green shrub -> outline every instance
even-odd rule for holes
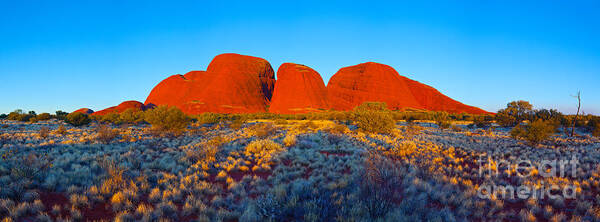
[[[353,120],[356,124],[359,129],[365,132],[372,133],[390,133],[395,126],[395,122],[392,115],[389,110],[387,110],[385,103],[381,103],[365,102],[359,106],[354,109],[353,116]]]
[[[67,115],[69,114],[69,113],[59,110],[55,112],[55,118],[61,120],[65,120]]]
[[[23,121],[29,121],[30,119],[35,117],[35,112],[31,113],[33,111],[29,111],[31,112],[27,114],[22,111],[23,110],[18,109],[8,114],[7,118],[8,120]]]
[[[553,134],[555,130],[554,126],[550,123],[538,120],[531,123],[525,127],[518,126],[514,127],[511,131],[511,137],[518,139],[523,139],[527,141],[532,145],[536,145],[546,140]]]
[[[9,116],[7,114],[0,114],[0,119],[5,119]]]
[[[51,119],[51,115],[48,113],[40,113],[42,114],[38,114],[36,117],[36,118],[38,121],[42,121]]]
[[[118,120],[119,124],[127,123],[128,124],[139,124],[143,122],[144,121],[143,112],[137,111],[136,111],[133,109],[128,109],[119,114],[119,116]]]
[[[190,118],[180,110],[175,107],[169,107],[165,105],[162,105],[149,110],[144,112],[144,120],[152,125],[154,129],[164,132],[169,132],[178,133],[186,129],[190,122]]]
[[[120,114],[118,113],[113,113],[115,112],[111,113],[105,114],[100,117],[99,116],[99,121],[105,123],[111,123],[117,125],[121,124],[120,118]]]
[[[507,127],[515,126],[521,123],[522,121],[530,119],[533,114],[532,111],[533,106],[527,101],[519,100],[521,101],[514,101],[507,104],[507,108],[499,110],[496,115],[496,121],[500,126]]]
[[[475,116],[477,117],[473,117],[473,124],[479,128],[487,128],[491,126],[491,118],[488,116]]]
[[[200,124],[212,124],[220,122],[223,116],[221,114],[213,113],[205,113],[195,116],[196,121]]]
[[[70,124],[77,127],[77,126],[81,126],[89,124],[91,121],[91,120],[87,114],[79,113],[80,112],[75,112],[67,115],[65,121]]]

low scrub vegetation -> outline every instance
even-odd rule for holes
[[[540,120],[535,121],[526,126],[518,126],[513,128],[510,133],[513,138],[519,139],[523,139],[534,145],[536,145],[546,140],[553,134],[555,130],[554,126],[550,123]]]
[[[188,126],[190,121],[189,117],[176,107],[160,106],[155,108],[144,112],[144,120],[152,125],[152,127],[160,132],[169,133],[173,133],[178,134],[185,130]]]
[[[555,131],[557,119],[551,110],[532,110],[529,116],[513,128],[497,126],[492,116],[413,111],[409,112],[388,111],[382,103],[370,103],[348,112],[329,112],[293,115],[259,114],[205,114],[189,118],[178,110],[166,106],[142,112],[128,112],[102,117],[93,117],[89,127],[76,127],[54,117],[49,120],[28,121],[0,120],[0,219],[8,221],[516,221],[600,221],[600,206],[597,202],[600,154],[598,148],[600,138],[591,136],[598,127],[597,117],[585,115],[577,119],[577,131],[580,136],[569,137]],[[478,195],[479,188],[487,186],[542,186],[575,186],[576,196],[553,199],[543,198],[506,198],[501,195],[487,198]],[[577,170],[565,169],[566,174],[577,173],[576,177],[543,177],[536,168],[526,180],[505,174],[515,172],[499,164],[525,158],[535,166],[550,158],[567,159],[578,158]],[[176,137],[150,133],[154,130],[169,131],[173,128],[160,126],[174,126],[183,133]],[[439,130],[437,124],[440,120],[451,123],[453,130]],[[502,173],[496,176],[486,173],[495,169]]]
[[[359,129],[365,132],[372,133],[390,133],[395,126],[395,122],[392,115],[387,108],[385,103],[367,102],[362,104],[354,109],[353,120],[356,124]]]
[[[80,112],[75,112],[67,115],[65,121],[70,124],[77,127],[79,126],[83,126],[88,124],[92,121],[91,120],[87,114],[79,113]]]

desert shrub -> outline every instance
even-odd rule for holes
[[[241,128],[246,121],[244,120],[246,119],[238,118],[233,120],[232,121],[229,125],[230,128],[236,130],[242,129]]]
[[[199,124],[212,124],[220,122],[222,118],[222,116],[221,114],[213,113],[203,113],[199,115],[197,115],[194,117]]]
[[[325,131],[332,134],[342,134],[349,130],[347,126],[343,124],[338,124],[336,123],[331,126],[324,129],[324,131]]]
[[[407,121],[407,123],[405,127],[404,128],[404,132],[408,137],[412,137],[416,135],[420,134],[423,128],[419,125],[412,121]]]
[[[387,104],[382,102],[363,102],[363,103],[356,107],[355,107],[354,111],[389,111],[387,108]]]
[[[63,135],[63,136],[67,134],[67,130],[65,126],[64,125],[60,125],[54,132],[54,133],[59,135]]]
[[[275,126],[271,123],[265,123],[261,122],[255,124],[250,127],[249,128],[251,134],[259,138],[264,138],[274,134],[276,131],[276,130]]]
[[[48,113],[40,113],[42,114],[38,114],[36,117],[37,120],[39,121],[43,121],[51,119],[51,115]]]
[[[462,128],[456,125],[452,125],[451,127],[453,131],[457,132],[461,132],[464,130]]]
[[[96,131],[96,135],[95,139],[101,143],[106,144],[110,143],[110,142],[116,138],[119,134],[118,130],[111,127],[107,125],[98,125],[95,130]]]
[[[596,125],[593,130],[592,133],[592,135],[596,137],[600,137],[600,124],[596,124]]]
[[[143,112],[139,111],[135,111],[134,109],[128,109],[119,114],[119,118],[118,119],[121,124],[125,123],[130,124],[139,124],[143,122],[144,121]]]
[[[31,113],[24,113],[22,110],[18,109],[8,114],[7,117],[8,120],[23,121],[29,121],[30,119],[35,117],[35,112],[31,111],[29,112]]]
[[[371,151],[366,155],[364,163],[364,168],[360,173],[357,179],[360,191],[359,196],[360,201],[364,204],[369,214],[372,218],[380,218],[386,215],[394,205],[395,203],[400,201],[400,192],[398,188],[401,186],[402,182],[400,171],[395,163],[391,160],[375,151]]]
[[[548,139],[552,135],[555,130],[554,126],[552,124],[539,120],[537,120],[524,127],[522,126],[518,126],[514,127],[511,131],[511,137],[518,139],[523,139],[527,141],[532,145],[536,145]]]
[[[265,139],[260,140],[256,140],[247,145],[245,149],[244,154],[248,156],[253,158],[256,162],[258,166],[264,167],[265,165],[269,163],[273,156],[283,150],[283,147],[279,144],[271,140]],[[255,169],[252,170],[255,171]]]
[[[359,106],[354,109],[353,116],[353,120],[356,124],[359,129],[365,132],[372,133],[389,133],[395,126],[395,122],[389,110],[387,110],[385,103],[381,103],[365,102]]]
[[[100,193],[106,197],[110,197],[114,193],[118,191],[123,190],[128,186],[130,181],[126,178],[123,174],[125,170],[117,165],[111,160],[104,159],[99,162],[99,164],[103,170],[104,169],[107,173],[107,176],[103,181],[100,187]]]
[[[280,125],[284,125],[288,124],[288,121],[284,119],[276,119],[274,122],[274,124]]]
[[[55,112],[55,114],[54,118],[61,120],[65,120],[67,115],[69,114],[69,113],[59,110]]]
[[[560,126],[562,122],[563,124],[565,118],[563,114],[554,109],[549,109],[551,110],[545,109],[541,109],[539,110],[535,110],[530,121],[532,122],[537,120],[541,120],[551,124],[555,126],[555,128],[561,127]]]
[[[314,130],[318,128],[318,125],[313,122],[312,120],[308,120],[308,121],[303,122],[296,126],[297,129],[301,132],[305,132]]]
[[[283,140],[284,145],[287,147],[294,146],[297,142],[297,138],[295,134],[288,133],[284,139]]]
[[[200,161],[204,163],[211,163],[216,161],[216,156],[222,145],[227,142],[226,139],[220,136],[217,136],[207,141],[202,143],[195,147],[186,151],[186,155],[188,159],[193,163]]]
[[[98,120],[103,123],[109,123],[117,125],[121,124],[120,115],[119,113],[113,112],[112,113],[108,113],[98,117],[99,118]]]
[[[87,114],[79,113],[80,112],[75,112],[67,115],[65,121],[70,124],[77,127],[79,126],[83,126],[88,124],[92,121],[91,120]]]
[[[491,126],[491,122],[492,120],[491,116],[475,116],[477,117],[473,117],[473,123],[476,127],[481,128],[487,128]]]
[[[184,130],[185,130],[188,125],[190,120],[189,117],[176,107],[170,107],[161,105],[153,109],[145,111],[144,116],[145,121],[151,124],[154,129],[163,132],[179,133]]]
[[[450,128],[451,124],[449,120],[448,114],[444,112],[437,112],[435,113],[434,114],[434,119],[440,130],[441,129],[446,129]]]
[[[45,127],[41,127],[39,131],[39,135],[40,137],[45,139],[46,138],[48,137],[50,133],[50,129],[49,128],[44,126]]]
[[[525,120],[529,120],[533,114],[532,110],[533,106],[527,101],[519,100],[521,101],[515,101],[508,103],[506,108],[498,111],[496,115],[496,121],[500,126],[507,127],[515,126]]]

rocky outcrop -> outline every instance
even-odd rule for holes
[[[434,111],[443,111],[451,113],[459,113],[482,114],[491,114],[491,113],[476,107],[466,105],[455,100],[439,92],[439,91],[432,87],[411,79],[402,76],[402,77],[408,85],[413,95],[416,99],[423,107],[424,109]]]
[[[350,110],[364,102],[385,102],[390,110],[403,110],[407,108],[422,109],[424,108],[415,98],[407,84],[393,68],[387,65],[372,62],[368,62],[353,66],[342,68],[332,76],[327,86],[327,90],[330,106],[336,110]]]
[[[329,108],[327,97],[327,90],[321,76],[314,70],[306,66],[292,63],[284,63],[279,68],[277,72],[277,80],[271,102],[269,108],[269,112],[276,113],[291,114],[313,112],[325,110]]]
[[[132,109],[135,111],[144,111],[145,107],[143,103],[136,101],[130,100],[132,101],[127,101],[123,102],[116,106],[110,107],[93,113],[90,115],[103,115],[111,113],[120,113],[126,111],[124,110]]]
[[[94,111],[88,108],[83,108],[73,111],[73,113],[79,113],[88,114],[92,114]]]
[[[261,58],[236,54],[222,54],[215,57],[209,65],[206,72],[194,71],[183,75],[174,75],[164,80],[155,87],[146,100],[145,104],[176,106],[186,113],[191,114],[197,114],[206,112],[225,113],[242,113],[265,112],[272,96],[275,82],[274,72],[269,62]]]

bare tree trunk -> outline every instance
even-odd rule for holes
[[[578,91],[576,96],[572,96],[576,98],[577,98],[578,102],[577,112],[575,117],[572,122],[571,135],[569,136],[573,137],[574,135],[574,131],[576,122],[579,114],[581,103],[580,91]]]

